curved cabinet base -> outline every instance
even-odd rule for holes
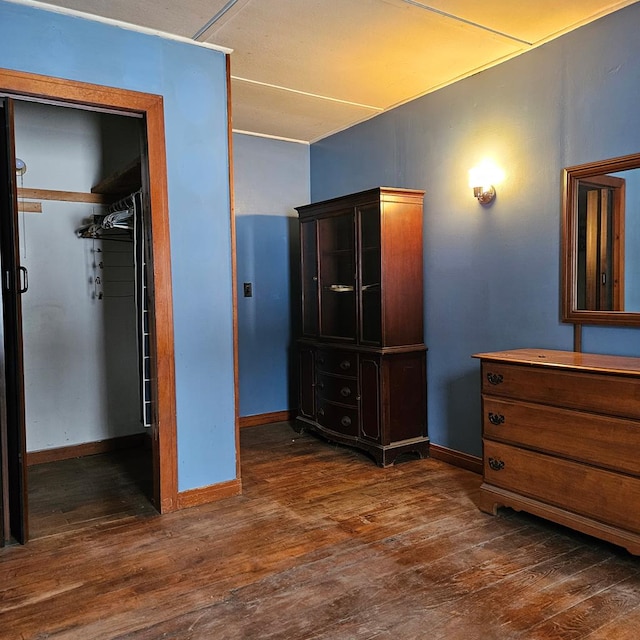
[[[295,428],[297,432],[307,431],[315,433],[330,441],[350,446],[364,451],[371,455],[378,466],[383,467],[392,466],[400,455],[413,453],[422,458],[429,457],[429,446],[430,442],[428,437],[420,437],[394,442],[388,445],[383,445],[369,441],[363,438],[348,436],[324,427],[309,419],[298,417],[295,423]]]

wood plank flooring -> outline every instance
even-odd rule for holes
[[[142,446],[105,453],[28,466],[29,511],[30,539],[35,539],[66,532],[76,532],[83,528],[113,522],[121,523],[125,519],[156,513],[151,503],[152,485],[151,451],[149,447]]]
[[[364,454],[293,432],[288,424],[280,423],[241,430],[243,496],[163,516],[146,512],[120,521],[98,521],[73,532],[68,530],[0,551],[0,639],[119,639],[260,640],[461,639],[636,640],[640,630],[640,560],[616,547],[532,517],[506,510],[496,518],[482,513],[475,506],[480,477],[437,460],[411,460],[386,469],[377,468]]]

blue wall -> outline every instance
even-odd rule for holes
[[[298,222],[295,207],[309,202],[309,145],[300,144],[239,134],[234,134],[234,181],[237,245],[239,376],[240,416],[247,416],[288,410],[297,407],[297,369],[293,339],[297,332],[299,296],[298,269]],[[253,284],[253,297],[243,297],[243,285],[246,281]]]
[[[314,201],[380,185],[425,189],[425,337],[428,348],[429,429],[433,442],[476,455],[481,453],[479,365],[470,355],[477,352],[524,347],[572,349],[572,327],[559,321],[561,171],[563,167],[640,151],[640,40],[637,36],[640,5],[633,5],[509,61],[311,145],[311,194]],[[640,355],[640,332],[632,329],[585,327],[583,344],[585,351]],[[507,172],[493,205],[482,207],[474,200],[467,184],[467,171],[486,155],[492,158]]]
[[[180,492],[236,478],[235,455],[231,267],[226,96],[226,63],[224,53],[94,22],[0,1],[0,67],[163,95],[164,99],[173,284],[178,443],[178,479]]]

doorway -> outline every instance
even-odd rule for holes
[[[149,311],[147,324],[149,361],[148,366],[149,390],[153,400],[149,417],[149,435],[152,465],[151,481],[153,501],[158,511],[167,512],[176,508],[177,484],[175,441],[175,388],[173,370],[173,347],[166,185],[162,99],[157,96],[0,70],[0,91],[10,103],[24,99],[37,102],[61,102],[65,107],[74,106],[94,112],[102,111],[117,112],[123,117],[137,116],[146,142],[140,174],[143,192],[149,195],[146,207],[148,246],[148,271]],[[2,541],[13,537],[22,543],[28,539],[27,464],[27,434],[24,420],[25,398],[22,386],[24,382],[22,335],[9,335],[13,329],[8,322],[8,316],[17,317],[21,326],[22,297],[28,289],[28,272],[20,263],[20,230],[17,212],[19,208],[17,181],[7,172],[11,192],[2,213],[3,219],[13,218],[12,233],[2,233],[5,241],[9,240],[15,255],[3,247],[3,265],[4,339],[2,401],[2,452]],[[7,127],[10,162],[14,171],[13,113]],[[10,299],[16,300],[15,309],[7,308]],[[62,349],[70,360],[73,356],[70,349]],[[95,276],[91,284],[97,294]],[[91,96],[91,105],[84,102],[87,96]],[[17,347],[14,354],[8,348],[12,345]]]
[[[137,199],[142,205],[141,161],[145,144],[142,118],[14,99],[13,118],[17,174],[19,262],[28,278],[28,289],[21,295],[29,531],[31,539],[137,513],[152,499],[149,427],[145,374],[148,355],[144,350],[146,301],[144,285],[144,208],[135,206]]]
[[[624,311],[625,307],[624,297],[625,267],[624,251],[625,243],[625,179],[609,175],[601,175],[579,180],[577,211],[577,308],[592,311]]]

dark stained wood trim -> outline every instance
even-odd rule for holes
[[[143,446],[149,437],[146,433],[135,434],[63,447],[27,452],[27,465],[29,466],[98,454]]]
[[[454,466],[468,470],[478,474],[482,475],[483,471],[483,465],[482,458],[432,443],[430,445],[430,457],[445,462]]]
[[[223,499],[239,495],[243,492],[240,477],[233,480],[212,485],[205,487],[189,490],[178,493],[177,498],[178,509],[188,508],[210,503]]]
[[[239,378],[238,313],[237,290],[237,262],[236,239],[234,179],[232,115],[230,55],[226,54],[227,119],[228,152],[230,209],[230,215],[232,286],[232,312],[233,334],[234,382],[234,418],[236,465],[236,477],[241,478],[239,420]]]
[[[239,424],[240,428],[257,426],[281,422],[293,421],[298,413],[294,410],[287,410],[283,411],[259,414],[239,418]]]
[[[573,350],[576,352],[582,352],[582,325],[578,323],[574,324],[573,335]]]
[[[159,495],[157,507],[162,514],[177,509],[176,501],[178,490],[176,399],[175,394],[175,376],[171,266],[171,251],[170,244],[163,101],[159,96],[146,110],[148,167],[152,233],[153,281],[150,290],[153,296],[152,333],[155,338],[152,346],[155,357],[151,362],[156,366],[152,370],[152,397],[156,397],[157,419],[152,428],[153,437],[157,448]]]
[[[14,95],[41,98],[103,109],[114,109],[145,115],[147,127],[148,167],[152,234],[153,276],[152,289],[155,298],[151,301],[154,308],[152,334],[154,369],[152,373],[153,392],[156,399],[157,417],[152,430],[159,477],[157,485],[156,505],[161,514],[177,509],[177,435],[175,389],[174,350],[169,227],[163,100],[161,96],[4,69],[0,69],[0,91]]]

